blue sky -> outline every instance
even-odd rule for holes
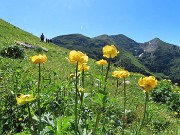
[[[70,34],[75,33],[79,33],[89,37],[93,37],[104,34],[113,35],[119,34],[123,34],[129,37],[138,42],[145,42],[157,37],[166,42],[178,45],[180,45],[180,0],[1,0],[0,13],[0,18],[14,25],[39,37],[41,33],[44,33],[47,38],[52,38],[56,36]]]

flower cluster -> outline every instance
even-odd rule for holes
[[[78,70],[83,71],[89,70],[90,66],[87,66],[87,63],[82,63],[84,64],[79,64],[78,66]]]
[[[78,63],[78,70],[83,71],[89,70],[90,66],[87,66],[88,58],[89,57],[85,54],[79,51],[72,50],[69,55],[69,61],[72,63]]]
[[[22,94],[18,97],[16,97],[17,104],[19,105],[23,105],[27,103],[31,102],[36,99],[35,98],[33,95],[29,94],[23,95],[25,94]]]
[[[154,89],[157,84],[157,81],[155,77],[154,76],[150,76],[148,77],[141,78],[143,77],[141,77],[138,82],[139,86],[141,86],[143,88],[144,92],[147,92],[153,89],[153,87]]]
[[[88,59],[88,56],[85,54],[79,51],[72,50],[69,55],[69,61],[72,63],[76,63],[77,62],[82,64],[83,63],[87,63]]]
[[[106,60],[102,59],[98,61],[97,60],[96,64],[101,65],[107,65],[108,64]]]
[[[31,58],[31,62],[35,64],[41,63],[45,63],[47,60],[47,59],[46,55],[42,55],[40,54],[38,55],[32,56]]]
[[[128,71],[124,70],[120,71],[114,71],[112,74],[113,77],[118,78],[124,78],[129,76],[130,74]]]

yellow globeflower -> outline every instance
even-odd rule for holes
[[[86,63],[88,60],[88,56],[85,54],[79,51],[72,50],[69,55],[69,61],[72,63],[76,63],[77,62],[82,63]]]
[[[70,73],[69,78],[75,78],[76,77],[76,73],[72,74],[71,75]],[[79,72],[78,71],[77,76],[80,76],[81,72]]]
[[[89,70],[90,66],[86,66],[88,65],[85,63],[81,64],[78,65],[78,70],[83,71]]]
[[[128,71],[124,70],[125,71],[120,71],[119,76],[120,78],[124,78],[129,76],[130,74]]]
[[[24,119],[22,118],[18,118],[18,121],[22,121]]]
[[[114,71],[112,74],[113,77],[120,78],[124,78],[129,76],[130,74],[128,71],[124,70],[120,71]]]
[[[112,71],[112,76],[116,78],[119,78],[119,71],[114,71],[113,73]]]
[[[46,55],[44,55],[38,54],[40,55],[36,55],[32,57],[31,58],[32,63],[36,64],[40,63],[44,63],[48,60],[47,59]]]
[[[113,45],[105,45],[107,46],[103,47],[103,56],[107,58],[115,58],[113,57],[118,56],[116,55],[120,52],[118,51],[117,51],[116,47]]]
[[[151,76],[147,77],[141,78],[143,77],[141,77],[138,82],[139,86],[141,86],[145,92],[149,92],[147,91],[151,90],[156,87],[157,83],[157,81],[155,77],[154,76]]]
[[[99,65],[104,65],[108,64],[106,60],[100,59],[102,60],[97,61],[96,63]]]
[[[78,91],[81,93],[84,93],[85,91],[85,89],[81,87],[78,87]]]
[[[22,105],[30,102],[34,100],[35,98],[33,95],[27,94],[26,95],[22,94],[18,97],[16,97],[16,100],[18,105]]]

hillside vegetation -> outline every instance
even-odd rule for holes
[[[116,35],[110,35],[112,36],[104,35],[98,36],[94,38],[85,37],[85,36],[78,34],[68,34],[70,35],[57,36],[52,39],[54,43],[60,46],[70,49],[78,49],[84,52],[85,52],[91,57],[97,60],[100,59],[101,55],[101,47],[107,44],[115,44],[122,54],[114,60],[115,65],[118,66],[122,66],[126,69],[133,72],[139,72],[148,75],[154,75],[154,74],[159,78],[163,78],[170,79],[175,83],[179,83],[180,85],[180,67],[178,66],[180,62],[180,47],[175,45],[170,44],[162,41],[160,39],[156,38],[148,42],[143,43],[139,43],[129,38],[122,34]]]
[[[98,37],[92,38],[87,37],[80,34],[71,34],[69,35],[65,35],[56,37],[52,39],[53,43],[54,43],[62,47],[66,47],[64,48],[79,50],[87,53],[89,57],[98,60],[102,58],[102,47],[108,44],[115,44],[117,47],[120,53],[120,55],[113,60],[114,65],[117,66],[122,66],[126,69],[133,72],[137,72],[149,75],[151,74],[141,62],[130,53],[125,50],[126,49],[120,46],[122,45],[116,44],[120,42],[117,42],[108,36],[107,35],[103,35]],[[127,39],[122,38],[121,43],[125,46],[123,43],[126,42]]]
[[[119,53],[114,59],[106,58],[109,63],[103,66],[97,64],[95,59],[89,59],[87,64],[90,68],[84,71],[77,68],[78,63],[74,64],[70,62],[69,57],[71,50],[56,45],[52,43],[41,42],[39,38],[12,25],[1,19],[0,22],[0,107],[0,134],[5,135],[72,135],[76,134],[80,135],[97,134],[113,135],[124,134],[133,134],[144,135],[148,134],[169,135],[175,135],[179,134],[180,98],[180,89],[178,85],[171,82],[171,80],[158,80],[158,84],[153,90],[148,92],[148,96],[138,84],[138,80],[145,75],[132,72],[124,78],[116,78],[112,76],[112,71],[124,71],[125,64],[120,65],[123,60],[118,64],[117,60],[123,57],[131,59],[131,63],[124,61],[135,69],[136,65],[142,73],[149,74],[149,71],[142,65],[140,61],[134,58],[132,53],[126,52],[126,50],[118,47]],[[107,42],[100,39],[91,39],[96,41],[98,46],[94,52],[94,58],[103,59],[102,49]],[[33,45],[35,49],[26,48],[16,44],[17,41]],[[89,38],[84,37],[83,43],[87,51],[92,52],[87,46]],[[32,56],[42,59],[35,62],[32,61]],[[17,58],[12,55],[24,54],[21,57]],[[69,40],[67,44],[68,45],[75,42],[73,40]],[[66,40],[60,44],[66,44]],[[76,48],[77,52],[82,48]],[[43,48],[49,49],[45,52]],[[78,39],[78,35],[74,38]],[[81,39],[77,43],[82,42]],[[11,51],[7,51],[10,47]],[[43,54],[40,58],[39,54]],[[1,55],[5,53],[7,55]]]

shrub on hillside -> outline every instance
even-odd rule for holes
[[[179,93],[180,87],[176,85],[172,85],[174,84],[169,80],[163,79],[165,80],[159,81],[159,85],[158,83],[157,89],[156,87],[155,90],[151,92],[151,96],[153,100],[153,101],[158,102],[165,103],[168,107],[168,108],[176,113],[177,113],[177,117],[180,117],[180,95]]]
[[[0,51],[0,55],[4,57],[15,58],[24,58],[24,53],[25,53],[23,48],[20,47],[15,45],[11,45],[7,47],[5,47]]]
[[[162,80],[164,81],[159,81],[158,85],[154,91],[152,91],[151,95],[153,100],[157,102],[167,103],[169,100],[170,102],[170,100],[172,96],[172,88],[173,90],[172,84],[170,80]]]
[[[168,104],[170,110],[174,111],[174,112],[178,115],[176,116],[180,118],[180,94],[174,93],[173,92],[172,97],[169,103]]]

